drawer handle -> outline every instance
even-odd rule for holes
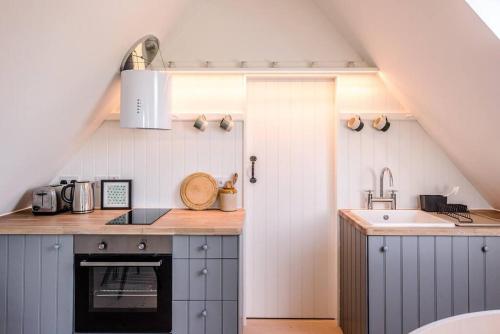
[[[207,317],[207,310],[203,310],[201,313],[202,318],[203,317]]]
[[[203,244],[205,245],[201,246],[201,249],[205,251],[209,250],[208,249],[208,245],[207,244]]]
[[[206,268],[202,269],[201,273],[204,275],[207,275],[208,274],[208,270],[209,269]]]
[[[482,249],[483,252],[485,253],[489,251],[489,250],[488,246],[483,246]]]
[[[385,253],[386,252],[388,251],[388,246],[384,246],[382,247],[381,248],[381,252]]]
[[[61,244],[57,243],[56,242],[53,246],[53,247],[55,250],[59,250],[61,248]]]

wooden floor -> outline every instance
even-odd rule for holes
[[[248,319],[245,327],[244,328],[243,334],[342,334],[341,329],[337,326],[337,322],[334,320],[293,320],[271,319]]]

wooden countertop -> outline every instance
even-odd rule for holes
[[[234,212],[225,212],[218,210],[195,211],[184,209],[174,209],[151,225],[106,225],[107,222],[125,213],[127,210],[97,210],[88,214],[79,214],[63,213],[51,216],[35,216],[28,209],[0,217],[0,235],[5,234],[97,234],[130,235],[238,235],[242,233],[245,215],[244,208]]]
[[[436,235],[449,236],[500,236],[500,227],[460,227],[456,226],[452,227],[421,227],[417,228],[413,227],[393,227],[389,226],[385,227],[375,226],[369,224],[363,219],[352,213],[353,210],[341,209],[338,214],[349,223],[366,235],[425,235],[432,236]],[[452,218],[447,217],[443,215],[438,215],[439,218],[454,222]],[[476,221],[482,223],[476,219],[488,219],[475,217]]]

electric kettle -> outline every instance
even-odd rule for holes
[[[61,196],[64,201],[70,204],[72,209],[72,213],[76,213],[80,214],[93,212],[94,208],[94,192],[93,183],[89,181],[76,181],[76,182],[66,185],[62,188],[61,192]],[[70,192],[69,197],[67,194],[68,189]]]

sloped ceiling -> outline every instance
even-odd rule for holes
[[[2,50],[0,54],[0,143],[0,214],[28,204],[29,189],[36,186],[47,184],[62,166],[68,155],[85,135],[97,127],[103,118],[108,106],[116,100],[118,69],[123,56],[131,45],[142,36],[151,33],[163,38],[187,4],[188,0],[141,0],[90,0],[86,1],[30,0],[8,0],[2,2],[0,13],[0,38]]]
[[[167,0],[90,0],[86,1],[68,0],[7,0],[2,2],[0,14],[0,38],[2,49],[0,56],[0,97],[2,101],[0,128],[0,214],[29,205],[30,189],[49,183],[84,139],[97,128],[108,113],[117,109],[119,102],[119,81],[118,68],[124,54],[135,41],[148,33],[159,36],[165,60],[211,61],[271,61],[275,60],[300,61],[361,61],[360,57],[337,31],[332,23],[311,0]]]
[[[318,5],[340,29],[360,54],[374,63],[388,82],[400,95],[404,104],[418,119],[427,132],[438,142],[470,181],[494,207],[500,208],[500,132],[498,128],[500,121],[500,41],[463,0],[428,0],[412,1],[390,0],[315,0]]]
[[[286,66],[295,62],[301,64],[308,61],[339,63],[342,67],[346,61],[361,61],[360,57],[338,31],[335,26],[313,2],[309,0],[205,0],[192,2],[161,44],[165,60],[174,61],[181,67],[208,61],[219,67],[228,66],[242,60],[247,61],[249,66],[254,63],[259,63],[269,61],[278,61]]]

